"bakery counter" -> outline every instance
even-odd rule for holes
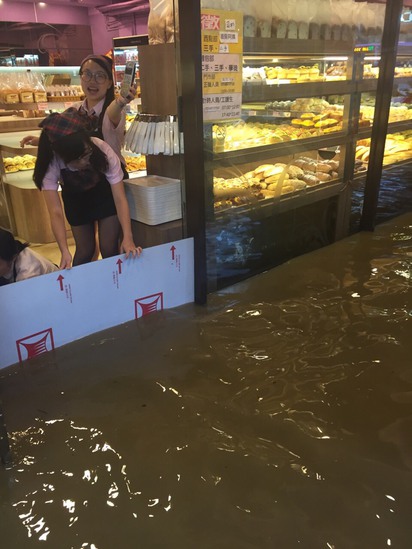
[[[4,151],[12,153],[16,155],[20,155],[28,152],[32,153],[37,151],[37,148],[31,147],[27,147],[21,148],[20,145],[21,140],[28,135],[40,136],[40,130],[38,124],[40,123],[40,119],[34,119],[37,121],[37,125],[34,129],[29,132],[23,128],[19,131],[8,130],[7,133],[0,133],[0,151]],[[9,150],[9,148],[15,149],[17,150]]]
[[[28,135],[28,131],[13,131],[0,136],[1,178],[4,191],[9,208],[10,222],[13,232],[21,238],[32,243],[49,243],[55,240],[52,230],[46,205],[42,193],[38,190],[33,181],[33,166],[37,148],[33,147],[20,148],[20,142],[23,137]],[[39,135],[39,129],[30,132],[31,135]]]
[[[8,173],[3,176],[4,189],[9,206],[10,213],[12,217],[11,222],[13,232],[21,238],[31,243],[39,243],[43,244],[47,243],[54,242],[55,238],[52,231],[49,217],[43,194],[37,188],[32,180],[33,170],[12,173]]]
[[[39,129],[39,125],[44,117],[24,117],[12,114],[12,115],[3,116],[5,115],[0,116],[0,134],[8,132],[25,132],[26,135],[28,131],[31,132]],[[3,137],[0,135],[0,141]]]
[[[30,180],[24,180],[19,177],[15,178],[16,175],[20,176],[22,174],[9,174],[8,179],[5,183],[4,187],[7,199],[10,206],[12,219],[11,219],[13,230],[19,237],[32,243],[49,243],[55,241],[50,222],[46,205],[42,194]]]

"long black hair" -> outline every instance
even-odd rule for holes
[[[98,128],[101,133],[102,129],[103,119],[106,109],[115,98],[115,92],[113,74],[113,62],[111,58],[107,56],[103,55],[90,55],[81,62],[80,69],[80,73],[83,69],[83,65],[90,60],[98,64],[104,71],[107,75],[111,82],[111,87],[107,90],[101,113],[100,114],[98,122]]]
[[[104,173],[108,166],[108,161],[106,155],[92,140],[85,129],[63,137],[51,143],[47,135],[47,130],[42,130],[38,145],[38,153],[33,175],[33,181],[39,189],[42,189],[44,178],[55,153],[61,158],[65,164],[76,160],[83,155],[88,148],[92,148],[92,154],[90,158],[90,164],[92,168],[99,172]]]
[[[26,242],[24,243],[15,239],[12,233],[0,227],[0,258],[6,261],[12,261],[16,255],[17,255],[24,249],[30,245]]]

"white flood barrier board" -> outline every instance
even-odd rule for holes
[[[121,255],[11,284],[0,288],[0,314],[1,318],[0,341],[0,369],[36,356],[96,332],[136,319],[153,312],[178,306],[194,301],[194,276],[193,239],[189,238],[145,249],[139,258],[126,259]]]

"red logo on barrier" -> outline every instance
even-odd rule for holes
[[[135,317],[136,319],[156,311],[160,311],[163,310],[163,292],[158,293],[143,297],[135,300]]]
[[[39,332],[16,341],[19,362],[29,359],[54,349],[54,341],[52,328]]]

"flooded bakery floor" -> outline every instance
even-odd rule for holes
[[[0,545],[6,549],[32,547],[106,549],[274,549],[305,548],[346,549],[411,548],[412,540],[412,213],[378,226],[375,233],[359,233],[328,247],[293,260],[269,272],[212,295],[207,307],[187,306],[155,314],[68,345],[32,361],[0,372],[3,405],[15,461],[9,469],[0,469]]]

